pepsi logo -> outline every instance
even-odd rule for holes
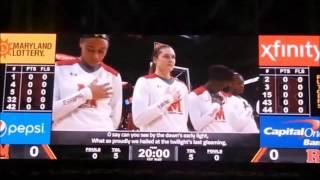
[[[7,128],[7,127],[6,123],[2,120],[0,120],[0,137],[2,137],[6,134]]]

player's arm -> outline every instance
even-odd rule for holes
[[[252,118],[251,118],[246,125],[242,130],[241,132],[244,133],[259,133],[259,130],[254,119]]]
[[[201,101],[197,95],[195,93],[191,92],[188,97],[188,109],[191,122],[193,126],[196,131],[200,131],[204,128],[209,124],[214,121],[214,117],[215,113],[219,111],[220,107],[221,106],[217,103],[212,103],[211,105],[206,112],[202,113],[200,107]]]
[[[239,116],[243,119],[245,120],[243,121],[247,123],[244,124],[244,126],[241,131],[243,133],[259,133],[259,130],[253,117],[252,110],[247,110],[243,111],[242,115]]]
[[[147,90],[148,86],[147,81],[143,78],[139,78],[135,85],[132,100],[132,109],[133,121],[136,126],[140,128],[148,124],[158,118],[162,116],[167,112],[167,108],[174,102],[174,98],[170,95],[168,93],[168,95],[164,97],[158,102],[154,104],[149,104],[150,95]]]
[[[242,104],[237,108],[239,111],[238,115],[241,120],[243,126],[240,130],[241,133],[259,133],[259,131],[257,127],[256,123],[254,119],[253,112],[253,110],[249,104],[245,99],[241,99],[249,106],[246,107],[242,106]]]
[[[53,107],[52,117],[53,121],[57,121],[59,120],[74,110],[78,107],[86,102],[87,100],[92,98],[92,94],[90,88],[87,87],[63,99],[61,99],[61,97],[60,92],[61,94],[59,83],[64,79],[61,79],[61,73],[59,72],[59,68],[57,65],[55,68],[54,86]]]
[[[122,81],[121,76],[119,73],[117,76],[113,78],[113,94],[111,99],[110,104],[112,110],[110,115],[113,122],[114,129],[117,129],[119,126],[121,120],[122,110]]]

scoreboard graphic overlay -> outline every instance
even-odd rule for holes
[[[0,122],[1,129],[0,142],[1,158],[9,158],[11,153],[18,146],[25,147],[25,144],[41,144],[46,151],[50,142],[51,120],[53,89],[56,38],[56,34],[26,34],[0,33],[1,47],[0,61],[1,67],[1,82],[3,86],[1,89],[1,102]],[[29,149],[31,156],[38,153],[38,146],[32,146]],[[25,158],[24,153],[20,152],[20,158]]]
[[[296,162],[319,163],[320,133],[319,93],[320,61],[319,63],[320,55],[320,36],[259,36],[259,66],[261,83],[260,104],[260,148],[253,162]]]
[[[143,132],[129,129],[106,132],[51,131],[53,92],[55,61],[57,55],[67,60],[75,57],[56,54],[57,34],[28,34],[0,33],[0,82],[2,86],[0,93],[0,159],[76,159],[139,161],[204,161],[217,162],[284,163],[320,163],[320,61],[320,36],[258,36],[258,77],[251,79],[249,83],[258,81],[259,93],[254,95],[259,99],[257,108],[260,134],[215,133],[187,132]],[[191,88],[189,72],[189,67],[178,67],[174,73]]]

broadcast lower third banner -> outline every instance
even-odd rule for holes
[[[320,117],[316,116],[260,116],[260,123],[261,127],[260,136],[260,147],[286,148],[320,148]]]
[[[50,144],[51,117],[51,113],[0,113],[0,143],[3,144]]]

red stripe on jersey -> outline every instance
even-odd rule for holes
[[[56,63],[58,66],[63,65],[72,65],[80,62],[80,59],[75,59],[73,60],[65,60],[57,61]]]
[[[151,73],[153,74],[149,74],[144,76],[143,77],[147,79],[152,79],[153,78],[160,77],[154,73]]]
[[[118,71],[117,71],[111,67],[103,63],[101,63],[101,66],[107,71],[116,76],[118,75]]]
[[[197,88],[192,91],[197,95],[200,95],[206,91],[207,91],[206,87],[202,86],[201,86]]]
[[[233,94],[229,93],[226,92],[221,91],[219,92],[222,96],[227,97],[231,97],[232,95]]]
[[[187,86],[185,82],[180,80],[181,79],[175,78],[175,80],[185,85],[186,86]]]
[[[56,54],[55,58],[56,58],[57,61],[74,60],[80,59],[80,57],[77,57],[64,54]]]
[[[143,76],[144,78],[149,79],[158,78],[156,77],[162,78],[160,76],[154,73],[153,73]],[[186,86],[186,84],[182,81],[177,78],[172,77],[170,78],[174,78],[174,80],[183,84]]]

